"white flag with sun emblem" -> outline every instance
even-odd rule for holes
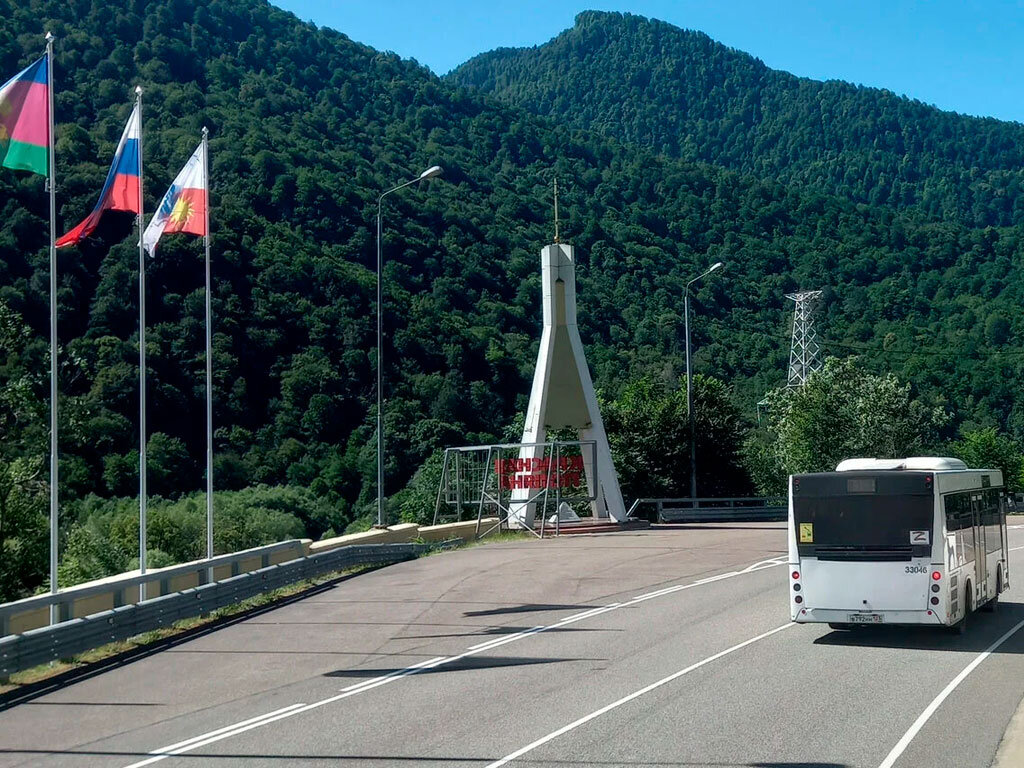
[[[143,235],[143,244],[150,256],[154,255],[158,241],[163,234],[180,232],[203,236],[207,235],[207,204],[208,200],[204,144],[200,144],[169,188]]]

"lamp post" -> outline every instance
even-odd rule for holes
[[[377,228],[377,353],[376,359],[377,375],[376,387],[377,393],[377,527],[385,527],[383,507],[384,472],[383,457],[384,453],[383,408],[382,327],[382,202],[387,195],[430,178],[440,175],[444,171],[440,166],[434,165],[425,170],[417,177],[385,191],[378,197]]]
[[[689,294],[690,286],[724,265],[720,260],[698,276],[687,282],[684,291],[684,320],[686,343],[686,351],[687,403],[690,439],[690,495],[694,500],[697,496],[695,448],[695,430],[694,411],[692,393],[692,376],[690,359],[691,355],[691,349],[689,325]]]

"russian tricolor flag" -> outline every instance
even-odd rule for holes
[[[61,247],[79,243],[96,229],[104,210],[128,211],[140,214],[140,166],[141,130],[138,105],[136,105],[123,132],[99,199],[94,209],[79,225],[57,240],[56,246]]]

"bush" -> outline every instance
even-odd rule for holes
[[[214,497],[214,548],[216,554],[228,553],[295,538],[316,538],[331,525],[332,508],[304,488],[259,486],[238,491],[215,492]],[[61,555],[60,578],[63,586],[121,573],[138,567],[139,510],[137,498],[104,499],[93,495],[72,505],[77,520],[69,532]],[[155,497],[150,500],[147,513],[147,566],[153,568],[201,559],[206,556],[206,498],[204,493],[195,493],[176,500]]]

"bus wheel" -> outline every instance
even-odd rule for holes
[[[965,634],[967,630],[968,619],[973,609],[973,601],[972,586],[970,582],[967,582],[965,589],[964,602],[965,608],[963,617],[954,627],[956,634],[961,635]]]
[[[996,591],[995,595],[981,608],[986,612],[992,613],[997,611],[998,607],[999,594],[1002,592],[1002,581],[1001,570],[997,570]]]

